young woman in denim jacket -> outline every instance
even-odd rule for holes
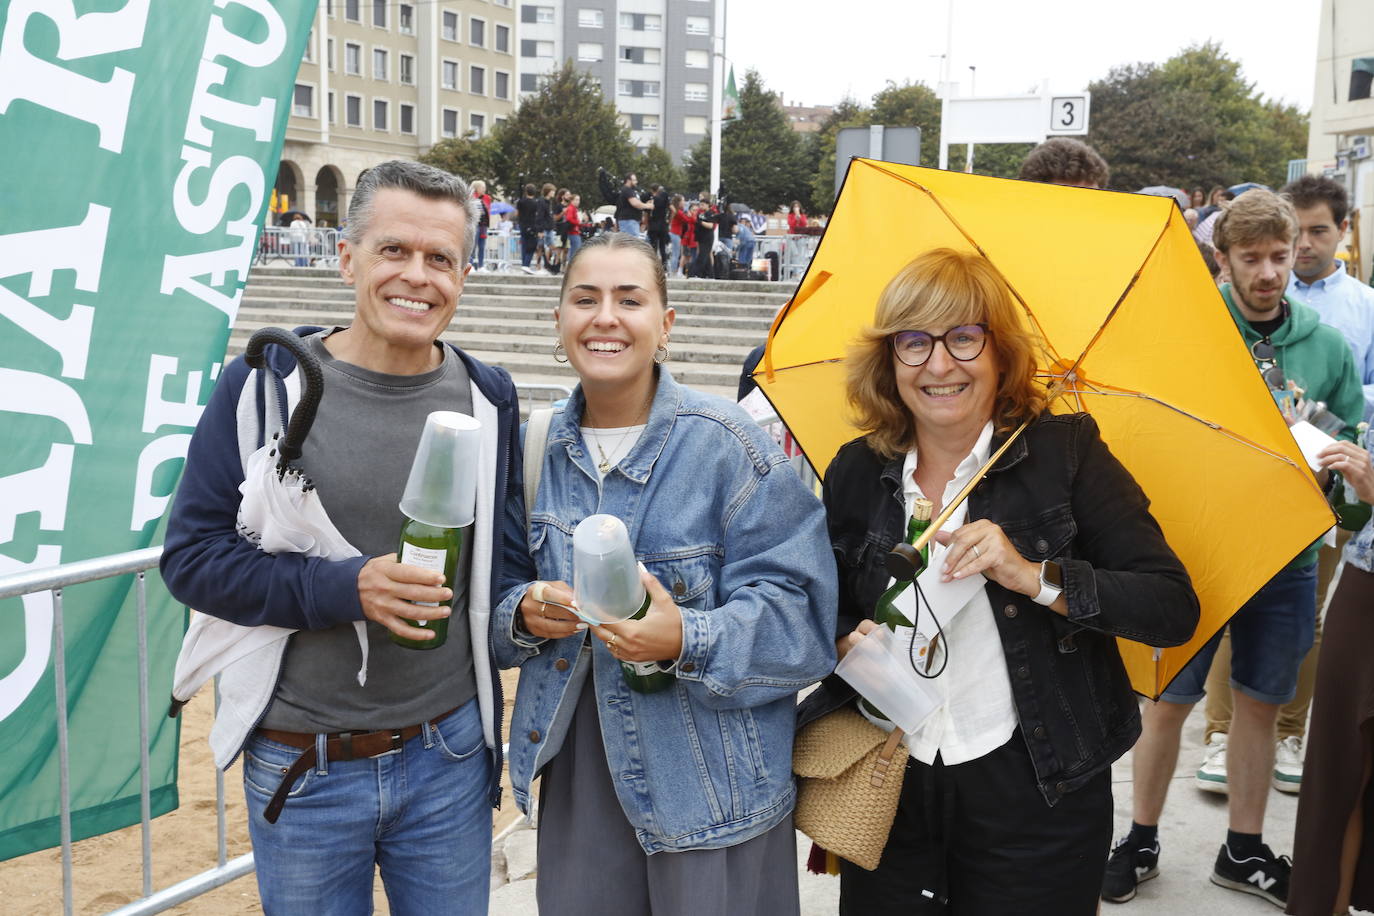
[[[675,313],[667,307],[663,264],[644,241],[612,232],[584,242],[565,278],[557,311],[558,347],[578,372],[581,384],[550,426],[537,495],[527,517],[522,492],[507,505],[517,542],[508,543],[504,567],[507,589],[492,626],[499,660],[521,668],[510,742],[510,769],[516,802],[527,813],[532,807],[531,781],[541,776],[537,892],[541,911],[566,915],[789,914],[798,912],[791,762],[796,693],[834,668],[835,571],[822,508],[769,437],[732,403],[679,386],[662,366]],[[643,619],[588,629],[563,607],[572,601],[572,534],[579,521],[599,512],[625,521],[653,604]],[[621,674],[621,661],[671,661],[676,680],[660,693],[632,692]]]
[[[842,447],[825,476],[825,504],[840,576],[839,652],[843,654],[873,628],[874,602],[890,583],[884,558],[902,536],[915,497],[931,498],[938,513],[1025,418],[1033,420],[938,533],[929,571],[947,582],[980,574],[988,580],[959,609],[942,611],[939,637],[924,648],[934,664],[920,663],[939,706],[906,741],[911,752],[896,819],[877,870],[841,864],[841,914],[1016,913],[1025,916],[1077,916],[1096,912],[1113,817],[1109,766],[1140,734],[1138,708],[1114,640],[1119,636],[1163,647],[1187,641],[1197,624],[1199,607],[1188,577],[1148,510],[1148,499],[1099,438],[1094,420],[1086,414],[1051,415],[1034,375],[1033,342],[1022,328],[1004,283],[989,262],[975,254],[939,248],[911,262],[892,279],[879,299],[875,319],[849,355],[849,396],[861,427],[872,432]],[[853,699],[854,693],[832,677],[801,706],[803,723]],[[913,657],[921,652],[909,627],[897,631]]]

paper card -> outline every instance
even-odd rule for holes
[[[1293,436],[1309,466],[1314,472],[1321,471],[1321,466],[1317,459],[1317,454],[1337,440],[1325,433],[1306,421],[1299,421],[1288,428]]]
[[[916,589],[908,587],[894,602],[894,607],[908,619],[916,622],[918,632],[931,639],[938,631],[936,619],[942,627],[947,627],[954,618],[987,581],[981,573],[948,582],[940,582],[940,568],[943,564],[943,547],[931,551],[931,565],[918,577],[917,582],[925,599],[918,615]]]

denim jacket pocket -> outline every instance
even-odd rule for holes
[[[682,607],[701,609],[709,607],[713,594],[718,562],[713,547],[690,547],[678,550],[658,552],[646,555],[643,560],[644,565],[668,592],[674,603]]]
[[[1033,518],[1000,522],[999,526],[1020,555],[1033,562],[1072,555],[1067,552],[1077,533],[1077,526],[1072,513],[1072,508],[1067,504],[1062,504],[1044,511]]]

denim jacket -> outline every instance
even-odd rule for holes
[[[588,671],[593,675],[604,747],[620,804],[646,853],[732,846],[763,833],[789,816],[795,800],[790,764],[798,691],[833,670],[836,577],[822,506],[798,478],[775,443],[733,404],[678,385],[663,369],[645,430],[631,452],[600,483],[578,428],[585,404],[580,387],[552,421],[526,543],[523,488],[511,487],[502,598],[492,617],[498,663],[521,668],[510,742],[510,771],[517,805],[529,811],[531,782],[560,749]],[[539,640],[513,628],[515,608],[533,580],[573,581],[572,534],[579,521],[595,512],[615,515],[626,523],[637,557],[667,590],[682,612],[683,645],[672,687],[650,695],[628,689],[616,658],[585,632],[560,640]]]
[[[1115,641],[1118,636],[1158,647],[1179,645],[1191,638],[1199,619],[1199,604],[1184,567],[1166,543],[1143,492],[1102,441],[1091,415],[1042,415],[1016,440],[969,497],[968,521],[986,518],[998,524],[1019,553],[1030,561],[1055,560],[1061,565],[1068,615],[1062,616],[990,581],[986,584],[1006,659],[1019,726],[1035,770],[1038,786],[1050,806],[1100,772],[1131,747],[1141,731],[1137,703]],[[830,534],[840,571],[839,634],[853,630],[860,619],[871,618],[877,598],[890,581],[883,562],[889,550],[905,533],[900,457],[883,460],[860,438],[842,447],[825,475],[825,496]],[[802,705],[798,722],[804,724],[853,698],[853,690],[833,676]],[[995,450],[1006,437],[999,433],[991,444]]]

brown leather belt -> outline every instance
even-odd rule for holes
[[[338,761],[372,758],[400,749],[405,742],[421,734],[426,722],[397,729],[389,729],[367,732],[342,732],[326,735],[326,761]],[[264,812],[264,816],[268,823],[276,823],[295,778],[317,765],[317,734],[281,731],[259,727],[255,734],[265,739],[303,750],[301,754],[285,771],[282,780]],[[429,720],[429,724],[437,724],[456,711],[457,706]]]

